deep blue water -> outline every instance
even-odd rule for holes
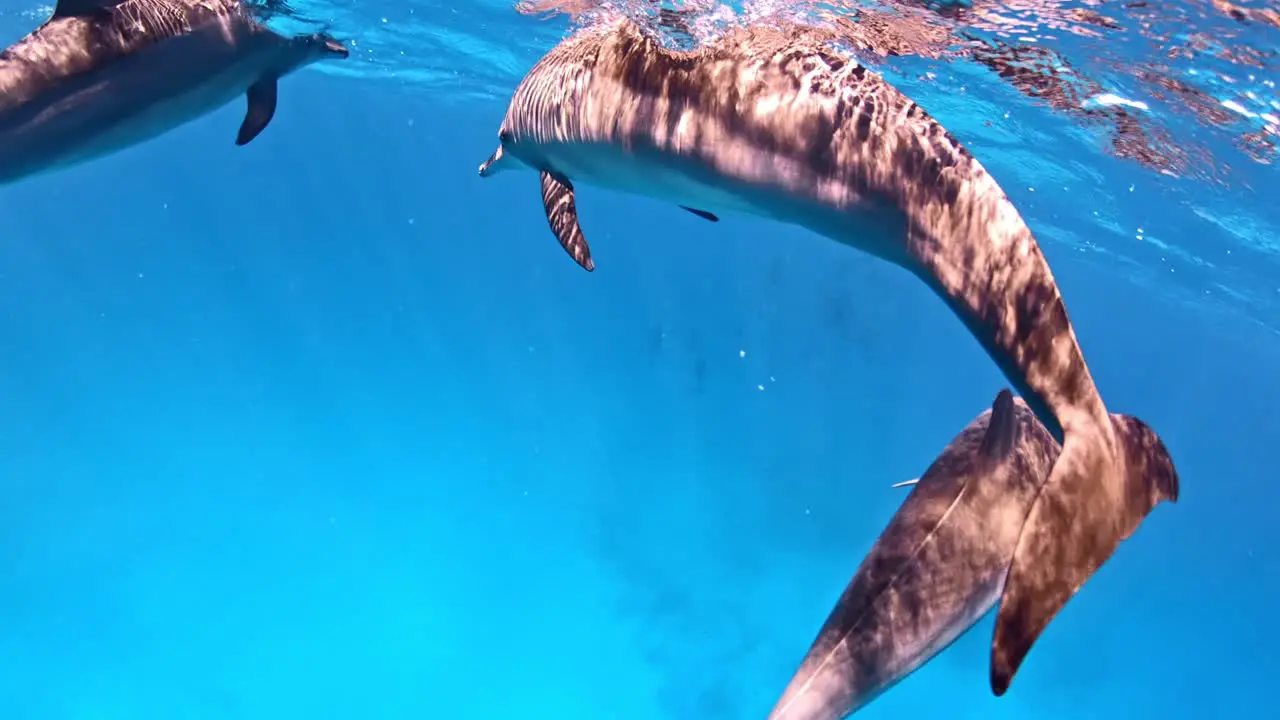
[[[277,118],[252,145],[233,147],[241,103],[102,161],[2,188],[0,249],[0,718],[7,720],[177,720],[181,718],[719,719],[764,718],[858,562],[905,494],[889,485],[916,476],[1006,382],[961,325],[923,285],[896,268],[793,227],[731,216],[714,225],[658,202],[587,188],[578,199],[598,270],[582,273],[549,236],[533,173],[478,179],[475,168],[493,149],[506,98],[528,66],[569,30],[564,19],[536,20],[497,2],[468,8],[426,2],[410,7],[318,7],[337,33],[374,47],[342,67],[311,68],[283,81]],[[1275,601],[1280,571],[1274,453],[1280,421],[1280,272],[1275,167],[1241,160],[1232,187],[1165,176],[1105,155],[1066,119],[969,69],[973,104],[944,76],[929,84],[903,69],[904,87],[972,146],[1039,234],[1109,409],[1142,416],[1167,442],[1183,479],[1180,503],[1161,505],[1050,626],[1003,699],[987,689],[990,617],[858,718],[1143,718],[1266,717],[1277,672]],[[0,26],[11,43],[43,19],[44,9],[6,4]],[[1221,139],[1189,121],[1174,126],[1226,156]]]

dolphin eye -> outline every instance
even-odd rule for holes
[[[513,134],[509,129],[504,129],[500,131],[499,136],[500,143],[506,144],[513,140]]]

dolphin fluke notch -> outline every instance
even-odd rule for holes
[[[247,105],[246,114],[238,133],[235,145],[243,146],[255,139],[267,126],[275,115],[278,98],[278,79],[272,76],[260,80],[248,88],[246,95]]]
[[[1063,451],[1023,524],[999,605],[991,651],[990,680],[993,694],[1003,696],[1035,641],[1067,602],[1162,500],[1177,502],[1180,482],[1168,451],[1156,433],[1139,419],[1128,415],[1110,414],[1112,432],[1121,462],[1111,464],[1101,450],[1107,446],[1101,434],[1067,433]]]
[[[566,179],[561,178],[543,170],[540,174],[541,184],[541,192],[547,219],[552,230],[560,244],[577,264],[589,272],[595,270],[589,247],[579,225],[573,185]]]

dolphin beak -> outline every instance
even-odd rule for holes
[[[480,165],[479,170],[480,177],[488,177],[494,174],[501,166],[495,167],[504,157],[503,147],[499,146],[489,158]]]
[[[345,59],[349,57],[349,51],[346,47],[336,40],[328,38],[324,40],[324,48],[326,52],[339,58]]]

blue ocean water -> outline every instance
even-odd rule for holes
[[[520,15],[506,2],[312,2],[279,21],[323,23],[354,47],[350,61],[314,66],[284,80],[276,119],[253,144],[234,148],[240,102],[143,145],[91,164],[4,187],[0,195],[0,715],[5,720],[499,718],[732,720],[765,717],[849,577],[905,494],[889,485],[916,476],[1006,383],[978,345],[926,287],[896,268],[796,228],[733,216],[714,224],[654,201],[588,188],[578,198],[598,270],[582,273],[548,234],[534,174],[475,175],[493,147],[507,97],[528,67],[572,28],[569,18]],[[1166,441],[1183,479],[1180,503],[1161,505],[1046,630],[1005,698],[992,697],[986,681],[991,618],[860,714],[859,718],[1138,718],[1266,717],[1279,664],[1274,610],[1280,567],[1273,454],[1280,421],[1280,217],[1275,166],[1241,156],[1233,135],[1269,126],[1280,32],[1256,22],[1247,28],[1263,64],[1231,70],[1242,129],[1151,109],[1184,148],[1194,143],[1230,162],[1230,182],[1162,173],[1104,152],[1107,140],[972,63],[903,56],[877,66],[960,137],[995,175],[1041,239],[1108,407],[1144,418]],[[0,18],[6,44],[44,20],[49,8],[5,0]],[[1103,84],[1136,97],[1144,88],[1115,72]],[[1119,49],[1138,60],[1155,51],[1135,40]],[[1068,56],[1080,39],[1066,32],[1054,42]]]

